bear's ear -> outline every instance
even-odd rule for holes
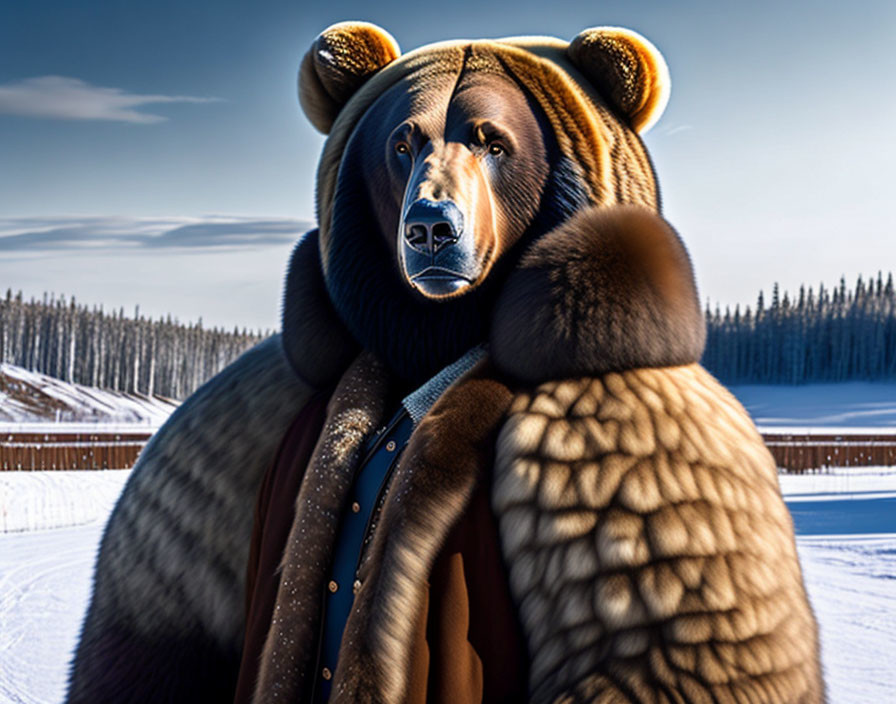
[[[319,35],[303,58],[299,75],[298,92],[302,109],[315,128],[327,135],[340,110],[360,86],[374,73],[401,55],[399,46],[390,34],[378,26],[364,22],[343,22],[331,26]]]
[[[572,62],[592,83],[603,98],[623,116],[627,118],[631,127],[640,133],[647,131],[659,118],[665,108],[669,98],[670,80],[666,62],[656,47],[644,37],[630,30],[613,27],[600,27],[585,30],[572,40],[567,50],[567,55]]]

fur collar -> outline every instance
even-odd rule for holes
[[[705,341],[705,330],[690,259],[680,238],[666,221],[643,207],[621,206],[612,208],[587,208],[533,244],[506,282],[494,312],[491,330],[491,352],[497,367],[515,378],[530,382],[586,376],[598,376],[610,371],[681,365],[699,361]]]
[[[673,366],[699,361],[706,335],[692,268],[685,246],[668,223],[647,209],[633,205],[608,208],[588,207],[534,243],[505,281],[493,314],[490,335],[491,355],[498,370],[520,381],[531,382],[585,376],[596,376],[606,372],[645,367]],[[317,389],[334,382],[360,348],[337,317],[327,296],[318,251],[317,230],[301,239],[290,262],[283,308],[283,337],[286,354],[298,374]]]
[[[449,530],[461,516],[484,469],[493,466],[497,434],[514,395],[501,380],[509,376],[528,384],[555,378],[597,376],[611,370],[686,364],[699,359],[705,332],[690,263],[681,241],[667,223],[645,208],[587,209],[539,240],[527,252],[505,282],[492,318],[491,354],[449,387],[417,426],[392,480],[375,536],[360,568],[361,587],[347,623],[331,700],[401,702],[406,692],[407,663],[414,625],[407,615],[422,613],[426,579]],[[319,601],[338,524],[339,512],[346,500],[364,436],[382,420],[385,399],[396,378],[368,352],[363,352],[342,376],[331,400],[328,416],[297,499],[296,516],[283,560],[282,576],[272,624],[263,653],[255,701],[298,700],[309,683],[312,652],[319,623]],[[290,268],[284,312],[285,349],[302,377],[322,383],[333,378],[356,347],[326,303],[314,232],[299,244]],[[317,325],[334,326],[319,332]]]

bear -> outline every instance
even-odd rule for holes
[[[351,21],[327,28],[300,63],[299,98],[308,120],[327,136],[318,168],[317,228],[298,241],[288,268],[281,332],[244,355],[185,402],[143,450],[102,538],[91,600],[72,667],[67,701],[601,702],[823,702],[817,626],[804,589],[790,517],[781,497],[774,462],[742,406],[698,364],[706,335],[692,268],[683,240],[662,217],[654,168],[639,136],[660,117],[669,95],[668,68],[656,47],[631,30],[608,27],[585,30],[570,42],[540,36],[442,42],[404,54],[385,29]],[[385,453],[391,453],[372,494],[359,487]],[[347,527],[353,515],[368,516],[358,545],[350,544]]]

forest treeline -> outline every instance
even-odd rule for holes
[[[141,315],[138,308],[132,317],[126,316],[123,309],[111,312],[77,303],[74,299],[46,297],[42,300],[23,300],[22,294],[8,290],[4,299],[0,299],[0,361],[12,364],[70,382],[114,390],[183,399],[246,350],[265,338],[269,333],[203,327],[202,322],[185,324],[170,318],[152,320]]]
[[[880,272],[876,279],[864,280],[860,276],[853,288],[848,288],[842,277],[838,287],[831,289],[820,286],[817,291],[802,286],[796,296],[780,292],[776,283],[769,304],[760,291],[756,307],[706,310],[707,342],[702,364],[725,383],[770,383],[785,384],[896,379],[896,299],[892,272],[885,279]]]
[[[183,399],[250,347],[267,337],[270,332],[202,328],[202,322],[185,324],[168,318],[152,320],[140,315],[139,308],[131,318],[121,309],[107,313],[102,307],[89,307],[63,297],[24,301],[21,293],[8,292],[0,302],[0,360],[71,382],[103,388]],[[768,304],[760,291],[755,308],[706,309],[707,342],[702,364],[725,383],[796,383],[896,379],[896,296],[892,273],[866,281],[860,277],[853,288],[848,288],[843,278],[836,289],[801,287],[797,296],[781,293],[776,283]]]

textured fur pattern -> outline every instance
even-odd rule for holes
[[[299,97],[302,108],[314,126],[324,134],[328,133],[334,120],[344,104],[364,81],[372,74],[399,56],[400,52],[399,46],[391,35],[380,27],[364,22],[343,22],[330,27],[317,38],[302,60],[299,79]]]
[[[493,504],[500,521],[503,545],[531,656],[532,702],[822,702],[816,626],[806,598],[794,544],[792,521],[780,495],[774,462],[742,406],[701,367],[690,365],[607,374],[603,377],[547,383],[515,398],[498,446]]]
[[[392,480],[373,544],[361,564],[360,575],[362,586],[345,629],[331,701],[339,704],[366,703],[399,704],[407,699],[407,669],[416,619],[425,611],[429,573],[450,530],[460,520],[476,485],[493,464],[497,430],[512,398],[508,389],[491,378],[493,371],[488,363],[483,361],[448,389],[416,429]]]
[[[638,133],[646,132],[656,121],[665,109],[670,93],[670,81],[667,66],[661,54],[647,39],[625,28],[605,27],[585,30],[572,41],[568,50],[569,57],[589,78],[606,98]]]
[[[271,627],[266,640],[254,697],[255,702],[296,702],[308,697],[307,689],[320,626],[320,595],[323,594],[341,511],[350,490],[364,440],[383,420],[385,399],[388,388],[388,376],[380,363],[367,353],[363,353],[343,376],[332,396],[322,432],[308,465],[296,503],[296,515],[283,557],[279,587]]]
[[[507,280],[495,309],[491,331],[491,351],[499,368],[517,378],[531,382],[634,368],[677,365],[700,360],[705,340],[705,327],[690,261],[682,241],[663,219],[643,207],[627,206],[611,208],[587,208],[534,244]]]
[[[73,663],[68,701],[89,704],[107,701],[150,702],[206,701],[232,697],[243,638],[245,573],[256,491],[290,421],[312,392],[289,370],[278,335],[251,349],[187,400],[145,447],[106,528],[98,557],[93,595]]]

